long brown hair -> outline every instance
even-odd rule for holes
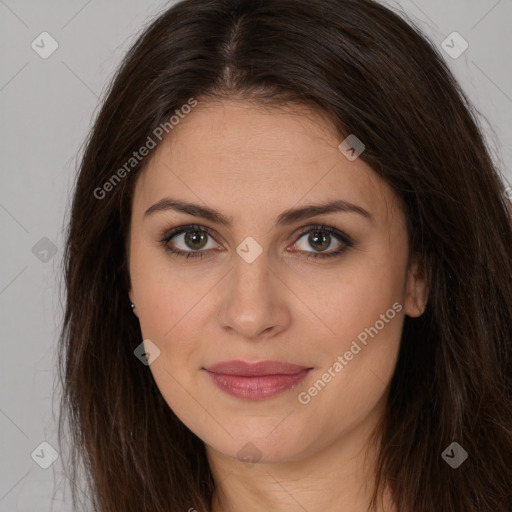
[[[63,438],[66,419],[69,424],[70,454],[68,471],[76,506],[81,501],[79,475],[83,468],[94,509],[103,512],[209,511],[214,485],[202,441],[186,428],[164,401],[147,367],[132,352],[141,342],[140,325],[130,309],[126,246],[134,183],[147,158],[126,169],[126,163],[156,129],[191,99],[236,97],[268,105],[305,104],[329,115],[342,137],[354,133],[366,146],[360,157],[394,188],[403,203],[408,223],[410,252],[422,257],[431,288],[426,312],[416,320],[406,316],[397,366],[392,380],[386,414],[375,433],[381,442],[372,507],[385,487],[389,487],[400,512],[503,512],[512,510],[512,256],[512,214],[500,171],[486,148],[479,118],[438,51],[415,24],[372,0],[183,0],[154,19],[127,54],[107,92],[84,151],[72,202],[64,263],[67,295],[64,323],[59,346],[59,373],[63,390],[58,435]],[[468,452],[468,459],[454,470],[440,454],[455,440]],[[113,182],[111,177],[125,164],[125,173]]]

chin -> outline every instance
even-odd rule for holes
[[[223,455],[249,464],[262,463],[270,464],[300,460],[305,454],[306,447],[311,447],[311,443],[307,441],[299,428],[293,427],[281,432],[276,427],[282,419],[276,420],[272,419],[273,428],[268,428],[268,423],[255,420],[246,422],[235,429],[232,423],[229,431],[232,438],[223,430],[219,433],[219,437],[212,438],[210,430],[209,434],[203,437],[197,434],[210,448]],[[295,435],[289,434],[291,430]]]

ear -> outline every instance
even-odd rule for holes
[[[425,310],[428,301],[428,297],[430,289],[427,277],[427,272],[425,266],[420,257],[417,255],[412,258],[409,264],[405,288],[405,306],[404,310],[405,314],[413,318],[421,316]]]
[[[133,303],[135,303],[134,298],[132,285],[130,284],[128,292],[130,302]],[[132,313],[133,311],[134,315],[138,317],[138,315],[136,311],[136,308],[132,308]]]

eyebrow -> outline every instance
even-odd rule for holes
[[[280,226],[289,225],[302,220],[319,215],[339,212],[352,213],[356,213],[373,222],[374,218],[368,211],[359,206],[344,200],[335,200],[328,203],[307,205],[303,207],[290,209],[286,210],[278,216],[275,226]],[[217,210],[197,204],[169,198],[163,198],[147,209],[144,215],[144,219],[158,212],[173,210],[194,216],[204,218],[221,225],[228,227],[232,226],[232,217],[226,216]]]

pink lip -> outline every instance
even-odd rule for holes
[[[264,361],[256,363],[250,363],[242,361],[226,361],[211,366],[205,369],[219,388],[225,392],[238,398],[253,400],[268,398],[274,396],[291,388],[300,382],[309,372],[312,368],[275,361]]]

